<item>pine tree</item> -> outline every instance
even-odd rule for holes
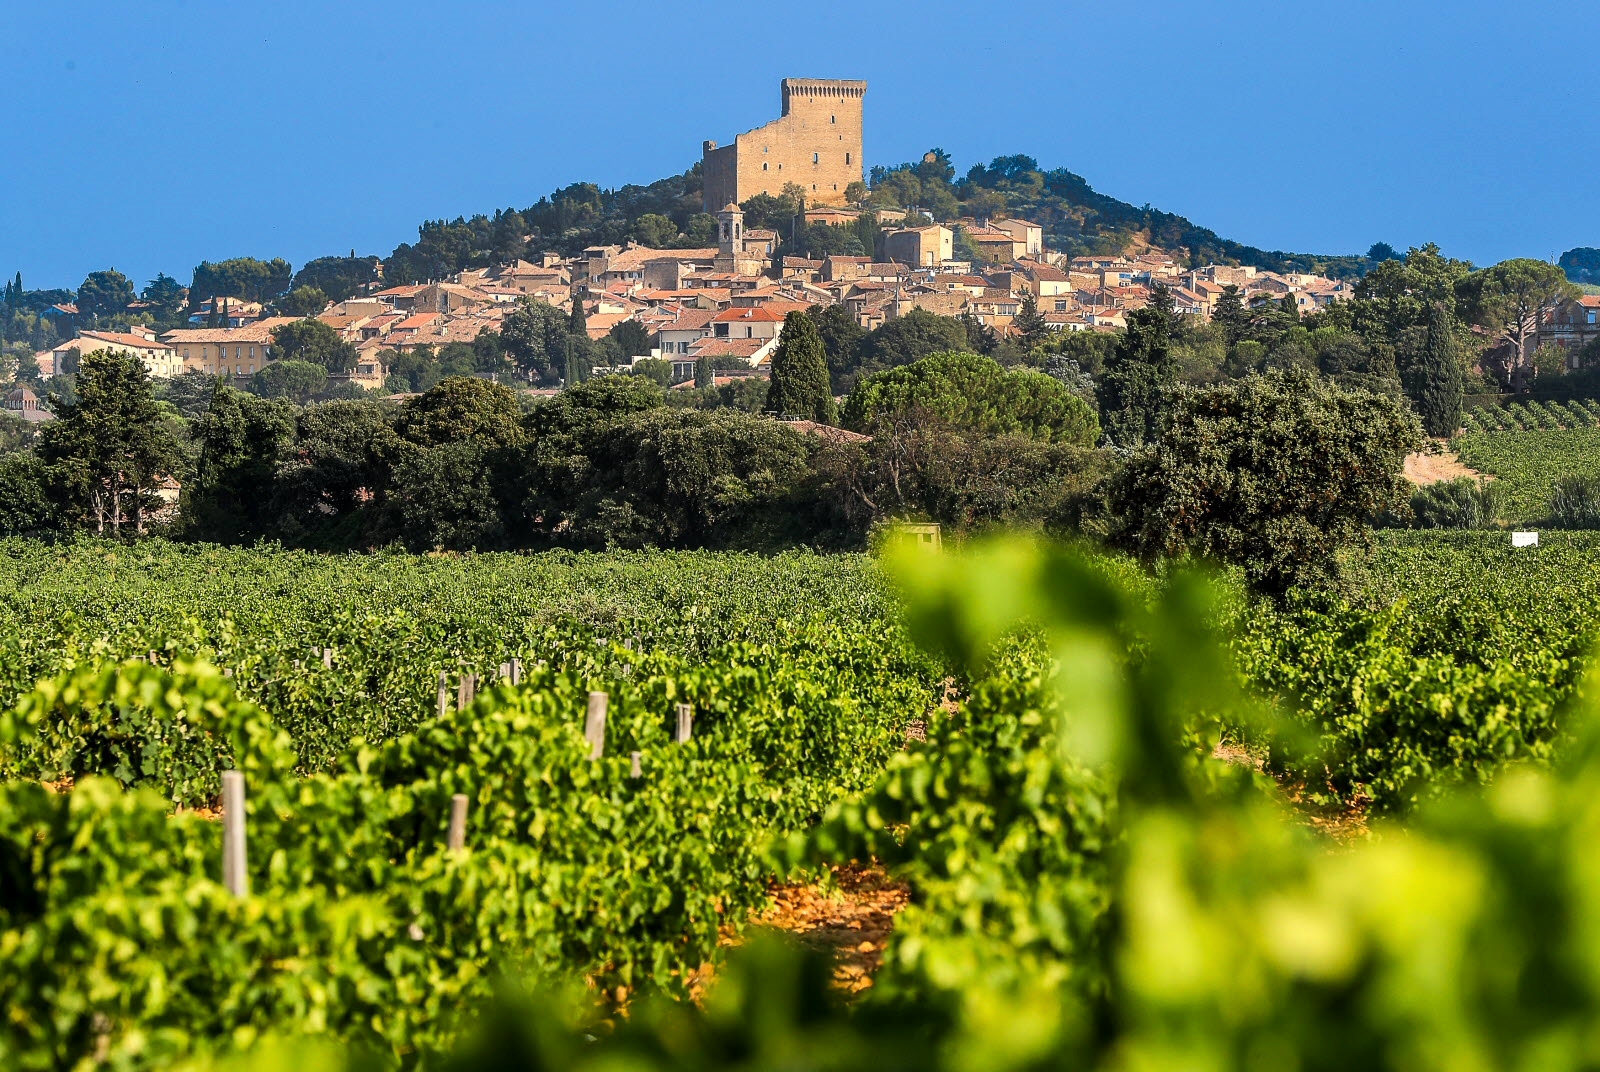
[[[1442,305],[1435,305],[1430,312],[1425,343],[1420,359],[1415,369],[1415,401],[1425,429],[1428,435],[1446,437],[1454,435],[1460,426],[1462,417],[1463,378],[1457,354],[1453,319]]]
[[[1223,292],[1216,302],[1211,316],[1212,322],[1223,325],[1227,343],[1230,347],[1241,338],[1250,318],[1242,303],[1237,286],[1229,284],[1223,287]]]
[[[706,356],[700,356],[695,362],[694,383],[695,388],[700,389],[708,388],[714,386],[714,378],[710,358]]]
[[[802,311],[786,314],[779,343],[773,355],[771,379],[767,396],[766,408],[781,415],[799,417],[829,424],[837,422],[837,412],[830,385],[824,346],[814,324]]]
[[[1025,294],[1017,314],[1013,319],[1012,326],[1019,335],[1023,346],[1030,348],[1042,341],[1047,331],[1045,319],[1038,311],[1036,302],[1032,294]]]

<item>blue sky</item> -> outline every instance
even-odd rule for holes
[[[115,265],[141,284],[162,270],[186,282],[198,261],[244,255],[304,260],[352,249],[385,255],[423,220],[526,206],[566,182],[642,183],[689,167],[705,137],[723,141],[776,115],[782,75],[867,78],[865,162],[894,164],[940,145],[959,166],[1017,151],[1077,172],[1103,193],[1179,213],[1236,241],[1292,251],[1359,252],[1381,239],[1401,248],[1429,240],[1481,264],[1511,256],[1553,257],[1571,246],[1600,245],[1600,112],[1591,3],[1351,2],[1264,7],[1245,3],[947,3],[824,5],[799,16],[790,5],[604,2],[315,4],[174,2],[56,5],[10,0],[0,4],[5,160],[0,166],[0,274],[21,270],[28,287],[76,286],[88,271]]]

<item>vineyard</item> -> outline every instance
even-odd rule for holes
[[[1514,552],[1500,533],[1386,533],[1372,556],[1350,561],[1342,588],[1271,604],[1178,571],[1154,581],[1125,562],[1011,543],[896,563],[894,584],[863,556],[668,554],[346,558],[209,547],[5,544],[0,569],[0,1066],[21,1069],[211,1067],[244,1050],[259,1069],[378,1068],[1167,1067],[1181,1054],[1212,1067],[1480,1067],[1537,1052],[1542,1067],[1584,1067],[1581,1027],[1600,1005],[1600,902],[1587,896],[1588,833],[1600,820],[1580,683],[1600,621],[1600,536],[1561,533]],[[848,1007],[828,989],[826,964],[758,942],[726,953],[776,879],[870,857],[911,886],[872,988]],[[1407,829],[1335,854],[1282,805],[1286,786],[1313,808],[1365,807]],[[224,770],[243,774],[246,896],[222,880],[224,827],[214,812]],[[1262,755],[1264,772],[1207,758],[1220,739]]]
[[[1520,522],[1538,522],[1548,517],[1554,485],[1564,477],[1600,477],[1600,402],[1588,399],[1563,402],[1530,402],[1474,409],[1464,417],[1462,432],[1452,443],[1464,463],[1474,469],[1495,476],[1505,487],[1507,519]]]

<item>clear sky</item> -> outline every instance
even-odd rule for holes
[[[21,270],[27,287],[75,287],[87,272],[113,265],[142,285],[159,270],[186,282],[201,259],[283,256],[297,266],[318,254],[387,253],[425,220],[528,205],[557,186],[584,179],[611,186],[677,174],[697,160],[703,138],[724,141],[777,115],[781,76],[866,78],[866,164],[898,163],[939,145],[959,168],[1017,151],[1077,172],[1103,193],[1179,213],[1230,238],[1271,249],[1359,253],[1380,239],[1400,248],[1430,240],[1479,264],[1600,243],[1600,68],[1594,56],[1594,2],[1347,0],[1333,4],[1028,2],[787,5],[562,0],[558,3],[207,3],[170,0],[62,5],[0,0],[0,143],[0,274]]]

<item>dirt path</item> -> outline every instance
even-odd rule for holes
[[[903,883],[890,879],[880,867],[852,865],[832,868],[833,891],[814,885],[788,884],[773,886],[773,907],[751,918],[752,924],[788,932],[803,946],[831,954],[834,961],[834,980],[841,989],[854,993],[870,987],[896,916],[909,902],[909,888]]]
[[[1484,475],[1461,463],[1455,453],[1448,451],[1437,453],[1418,452],[1407,455],[1404,461],[1404,477],[1414,484],[1422,486],[1463,477],[1478,478]]]

